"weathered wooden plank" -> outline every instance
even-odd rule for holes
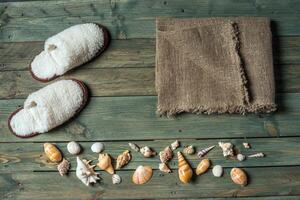
[[[225,169],[225,175],[221,178],[214,178],[211,173],[207,173],[199,177],[195,177],[192,183],[185,185],[180,182],[176,173],[170,174],[162,174],[155,170],[152,179],[146,185],[134,185],[131,181],[132,171],[124,171],[118,172],[124,181],[119,185],[112,185],[111,180],[111,176],[106,173],[101,173],[102,182],[97,184],[93,187],[87,187],[78,180],[73,172],[67,177],[61,177],[55,172],[51,172],[45,173],[41,172],[21,173],[6,173],[0,174],[0,183],[3,187],[0,188],[0,195],[1,199],[20,199],[24,200],[28,199],[32,200],[37,199],[103,199],[143,199],[166,198],[189,198],[212,197],[241,197],[272,196],[279,195],[284,198],[285,195],[290,196],[300,195],[300,167],[271,167],[267,168],[245,168],[251,181],[247,187],[239,187],[232,182],[229,175],[230,169]]]
[[[92,98],[88,105],[79,116],[69,123],[47,134],[43,134],[26,140],[17,138],[9,132],[6,121],[10,113],[23,103],[23,100],[0,100],[0,122],[1,142],[26,141],[65,141],[76,140],[80,141],[101,140],[129,140],[189,138],[232,138],[255,137],[271,137],[299,135],[300,105],[300,93],[289,93],[278,95],[279,111],[274,114],[255,115],[251,114],[245,116],[237,115],[199,115],[187,114],[179,116],[175,119],[162,117],[159,117],[155,114],[157,98],[152,96],[126,97],[110,97]]]
[[[154,84],[155,80],[155,68],[113,68],[91,69],[87,70],[83,67],[69,72],[63,78],[76,78],[85,82],[89,87],[92,96],[119,96],[148,95],[156,95]],[[50,83],[41,83],[32,78],[28,71],[4,71],[0,73],[0,99],[22,98],[26,98],[30,92],[31,93]],[[279,65],[281,66],[276,66],[275,73],[277,92],[300,92],[300,87],[299,82],[300,78],[300,65]]]
[[[161,0],[149,1],[145,0],[111,1],[106,0],[98,1],[89,0],[87,1],[76,1],[40,1],[39,3],[33,2],[17,2],[1,3],[0,11],[1,15],[0,21],[1,25],[0,30],[2,34],[0,36],[0,41],[29,41],[42,40],[71,25],[86,22],[98,22],[107,26],[110,30],[112,37],[120,39],[131,38],[155,38],[155,17],[160,16],[185,17],[235,16],[239,16],[243,15],[252,16],[269,16],[274,22],[274,34],[279,35],[300,35],[299,6],[299,1],[295,0],[288,0],[284,1],[278,0],[256,1],[241,1],[227,0],[223,1],[213,0],[191,0],[187,2],[179,0],[167,1],[169,0]]]
[[[138,67],[155,67],[155,40],[151,39],[132,39],[130,40],[112,40],[110,46],[106,52],[91,62],[83,66],[84,69],[99,68],[108,68],[131,67],[135,68]],[[19,70],[27,70],[31,61],[43,48],[43,42],[19,42],[15,43],[11,42],[12,43],[0,43],[0,71]],[[300,64],[300,57],[298,53],[300,50],[300,37],[280,37],[274,39],[274,62],[277,64]]]
[[[300,156],[299,147],[300,137],[293,138],[265,138],[241,139],[226,139],[220,141],[231,141],[235,146],[236,152],[241,152],[246,155],[250,155],[257,152],[263,152],[266,154],[266,158],[252,159],[250,158],[242,162],[232,159],[224,159],[221,148],[218,145],[219,139],[209,140],[196,140],[192,139],[188,140],[181,140],[181,147],[174,152],[174,158],[169,162],[169,166],[174,170],[177,169],[177,160],[176,151],[182,151],[183,147],[187,145],[193,145],[196,149],[196,151],[209,146],[216,145],[216,146],[206,157],[212,160],[212,164],[219,164],[225,167],[251,167],[274,166],[285,166],[300,165]],[[2,143],[0,147],[0,172],[40,171],[57,171],[56,165],[48,161],[43,154],[43,143]],[[158,169],[159,159],[158,155],[152,158],[145,158],[136,152],[131,151],[132,159],[130,163],[121,170],[132,170],[141,164],[150,166],[154,169]],[[127,140],[122,142],[104,142],[105,146],[105,151],[115,158],[126,149],[130,150]],[[141,146],[149,146],[158,152],[170,145],[174,141],[170,140],[156,140],[154,141],[137,141],[135,143]],[[97,163],[98,154],[92,153],[90,149],[92,142],[80,142],[83,151],[79,156]],[[76,170],[76,157],[68,153],[67,148],[67,143],[57,143],[57,145],[64,155],[71,163],[72,170]],[[196,168],[199,161],[199,159],[196,154],[193,155],[185,155],[193,168]],[[246,141],[250,142],[252,149],[245,149],[241,143]]]

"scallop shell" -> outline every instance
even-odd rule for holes
[[[113,174],[112,177],[112,183],[115,184],[120,184],[122,181],[121,177],[117,174]]]
[[[243,143],[244,148],[249,149],[251,148],[250,144],[245,142],[246,143]]]
[[[180,151],[178,153],[177,151],[178,163],[178,169],[179,179],[184,183],[188,183],[191,179],[193,174],[193,170],[192,169],[183,156]]]
[[[180,145],[180,142],[177,140],[175,141],[171,144],[171,149],[173,150],[177,149]]]
[[[237,184],[239,185],[246,186],[248,181],[247,180],[247,176],[244,170],[243,170],[239,168],[233,168],[230,173],[232,181]]]
[[[162,151],[159,153],[160,159],[162,163],[165,163],[171,159],[172,159],[173,155],[173,153],[170,147],[169,146],[167,147]]]
[[[112,165],[111,158],[107,153],[102,153],[104,154],[99,154],[99,157],[97,165],[100,169],[104,170],[110,174],[114,174],[114,169]]]
[[[223,154],[224,157],[233,156],[234,156],[233,148],[233,144],[228,142],[229,143],[220,142],[218,143],[221,148],[222,148]]]
[[[103,151],[104,149],[104,144],[100,142],[95,142],[91,147],[92,152],[97,153],[99,153]]]
[[[117,157],[116,165],[116,169],[119,169],[126,165],[131,160],[131,156],[129,150],[125,150],[124,152]]]
[[[144,184],[146,183],[151,179],[152,175],[153,171],[152,173],[152,168],[149,166],[145,166],[139,165],[141,166],[138,166],[133,175],[132,178],[133,183],[138,184]]]
[[[265,154],[260,152],[261,153],[257,153],[247,156],[250,158],[254,158],[265,157]]]
[[[133,150],[137,152],[141,151],[140,150],[139,146],[134,143],[128,143],[128,144],[132,150]]]
[[[67,148],[68,152],[73,155],[78,155],[80,153],[81,149],[80,145],[76,142],[74,141],[72,141],[68,143]]]
[[[67,174],[70,168],[70,164],[66,159],[62,159],[64,160],[57,166],[58,171],[61,176],[63,176]]]
[[[143,156],[148,158],[149,157],[156,155],[156,152],[151,149],[150,147],[146,146],[144,148],[143,146],[140,150],[140,152]]]
[[[171,173],[171,170],[166,163],[160,163],[159,166],[159,170],[166,173]]]
[[[196,169],[196,174],[199,175],[203,174],[204,173],[209,169],[210,165],[210,160],[208,159],[203,159],[198,165]]]
[[[44,151],[49,160],[53,162],[60,162],[62,159],[62,155],[60,151],[54,144],[48,143],[44,143]]]
[[[246,157],[246,156],[242,154],[238,154],[237,156],[237,160],[242,161],[244,161]]]
[[[223,167],[219,165],[215,165],[212,170],[213,175],[216,177],[221,177],[223,174]]]
[[[82,160],[78,157],[77,156],[77,161],[76,174],[77,178],[81,180],[86,186],[88,186],[92,183],[96,183],[98,179],[99,180],[101,179],[97,176],[100,175],[94,171],[94,169],[95,165],[90,165],[90,163],[91,161]]]
[[[208,147],[199,151],[198,151],[197,155],[200,159],[201,158],[204,156],[211,150],[216,146],[214,145],[209,147]]]
[[[195,153],[195,149],[193,145],[190,145],[188,146],[183,149],[183,153],[189,155],[191,155]]]

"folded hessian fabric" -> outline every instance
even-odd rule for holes
[[[234,17],[228,18],[188,19],[164,18],[158,18],[156,22],[156,88],[158,95],[158,99],[157,112],[162,115],[174,115],[182,112],[203,113],[239,113],[244,114],[250,112],[270,112],[276,110],[275,97],[275,87],[273,69],[272,46],[272,37],[270,27],[270,19],[262,17]]]

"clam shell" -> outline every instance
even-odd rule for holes
[[[160,163],[159,166],[159,170],[166,173],[171,173],[171,170],[166,163]]]
[[[132,150],[133,150],[137,152],[141,151],[140,150],[139,146],[134,143],[128,143],[128,144]]]
[[[180,145],[180,142],[177,140],[175,141],[171,144],[171,149],[173,150],[177,149]]]
[[[66,159],[62,159],[64,160],[57,166],[58,171],[61,176],[63,176],[67,174],[70,168],[70,164]]]
[[[237,160],[242,161],[244,161],[246,157],[246,156],[242,154],[238,154],[237,156]]]
[[[78,155],[80,153],[81,149],[80,145],[76,142],[74,141],[72,141],[68,143],[67,148],[68,152],[73,155]]]
[[[104,149],[104,144],[100,142],[95,142],[91,147],[92,152],[97,153],[99,153],[103,151]]]
[[[140,152],[144,157],[148,158],[153,156],[156,155],[156,152],[151,149],[151,148],[147,146],[143,146],[145,147],[140,148]]]
[[[117,174],[113,174],[112,177],[112,183],[115,184],[120,184],[122,181],[121,177]]]
[[[195,153],[195,149],[193,145],[189,145],[191,146],[188,146],[183,149],[183,153],[189,155],[191,155]]]
[[[231,173],[230,171],[231,178],[233,182],[239,185],[246,186],[247,184],[247,176],[244,170],[243,170],[239,168],[232,168]]]
[[[131,160],[131,156],[129,151],[127,150],[124,151],[124,152],[117,157],[116,168],[117,169],[119,169],[126,165]]]
[[[192,169],[185,159],[181,153],[182,152],[177,152],[178,160],[178,173],[180,181],[184,183],[188,183],[191,179],[193,174],[193,170]]]
[[[173,153],[170,147],[169,146],[167,147],[162,151],[159,153],[160,159],[162,163],[165,163],[171,159],[172,159],[173,155]]]
[[[196,169],[196,174],[199,175],[203,174],[204,173],[209,169],[210,165],[210,160],[208,159],[203,159],[198,165]]]
[[[144,184],[146,183],[151,179],[152,175],[153,171],[152,173],[152,168],[149,166],[145,166],[139,165],[141,166],[138,166],[133,175],[132,178],[133,183],[138,184]]]
[[[219,165],[215,165],[212,170],[213,175],[216,177],[221,177],[223,174],[223,167]]]
[[[44,143],[44,151],[49,160],[53,162],[60,162],[62,159],[62,155],[60,151],[54,144],[48,143]]]
[[[104,170],[110,174],[114,174],[114,169],[112,165],[111,158],[107,153],[102,153],[104,154],[99,154],[99,157],[97,165],[100,169]]]

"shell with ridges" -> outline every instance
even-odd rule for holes
[[[173,150],[177,149],[180,145],[180,142],[177,140],[175,141],[171,144],[171,149]]]
[[[198,165],[196,169],[196,174],[199,175],[203,174],[204,173],[209,169],[210,165],[210,160],[208,159],[203,159]]]
[[[138,166],[133,175],[132,178],[133,183],[138,184],[144,184],[146,183],[151,179],[152,175],[153,171],[152,173],[152,168],[149,166],[145,166],[139,165],[141,166]]]
[[[233,144],[229,142],[225,143],[224,142],[220,142],[218,143],[221,148],[222,148],[223,154],[224,157],[233,156],[234,156],[233,148]]]
[[[132,150],[133,150],[137,152],[141,151],[140,150],[139,146],[134,143],[128,143],[128,144]]]
[[[61,176],[63,176],[67,174],[70,168],[70,164],[66,159],[62,159],[64,160],[57,166],[58,171]]]
[[[104,149],[104,144],[100,142],[95,142],[91,147],[92,152],[97,153],[99,153],[103,151]]]
[[[100,169],[104,170],[110,174],[114,174],[114,169],[112,165],[111,157],[106,153],[102,153],[104,154],[99,154],[99,157],[97,165]]]
[[[149,157],[155,156],[156,154],[157,153],[150,148],[151,147],[145,146],[141,148],[140,147],[140,152],[143,156],[148,158]]]
[[[200,159],[201,158],[205,155],[216,146],[214,145],[209,147],[208,147],[199,151],[198,151],[197,155]]]
[[[250,158],[256,158],[263,157],[266,155],[263,153],[256,153],[251,155],[247,156]]]
[[[247,175],[246,175],[245,171],[239,168],[232,168],[231,173],[230,171],[231,178],[233,182],[239,185],[246,186],[248,181],[247,179]]]
[[[96,183],[98,179],[99,180],[101,179],[97,176],[100,175],[94,171],[94,169],[95,165],[90,165],[90,163],[91,161],[82,160],[78,157],[77,156],[77,161],[76,174],[77,178],[81,180],[86,186],[88,186],[92,183]]]
[[[184,183],[188,183],[191,179],[193,175],[193,171],[192,169],[183,156],[180,151],[178,153],[177,151],[178,163],[178,169],[179,179]]]
[[[167,147],[162,151],[159,153],[160,159],[162,163],[165,163],[171,159],[172,159],[173,155],[173,152],[169,146]]]
[[[122,180],[120,176],[117,174],[113,174],[112,177],[112,183],[115,184],[120,184]]]
[[[190,145],[188,146],[183,149],[183,153],[189,155],[191,155],[195,153],[195,149],[193,145]]]
[[[81,149],[80,145],[76,142],[74,141],[72,141],[67,144],[67,149],[70,154],[74,155],[78,155],[80,153]]]
[[[48,143],[44,143],[44,151],[49,160],[53,162],[60,162],[62,159],[62,155],[60,151],[54,144]]]
[[[131,156],[129,150],[125,150],[124,152],[117,157],[116,165],[116,169],[119,169],[126,165],[131,160]]]
[[[171,173],[171,170],[166,163],[160,163],[159,166],[159,170],[166,173]]]

